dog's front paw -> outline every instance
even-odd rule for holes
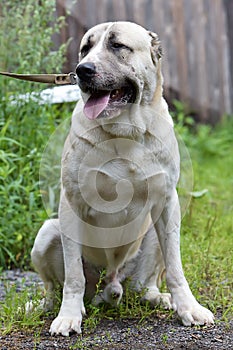
[[[70,317],[58,316],[52,323],[50,329],[50,330],[51,335],[56,335],[60,334],[64,336],[69,336],[69,333],[73,331],[79,334],[81,333],[81,327],[82,317]]]
[[[53,321],[51,325],[50,330],[51,335],[56,335],[60,334],[64,336],[69,336],[69,333],[73,331],[77,333],[81,333],[81,329],[82,315],[85,315],[85,309],[83,301],[83,296],[78,294],[71,294],[67,296],[63,294],[63,298],[61,307],[58,315]]]
[[[193,300],[182,300],[181,302],[177,303],[173,302],[172,306],[175,311],[177,311],[179,317],[181,318],[182,322],[185,326],[198,325],[209,325],[214,324],[214,316],[211,311],[202,306],[193,298]]]
[[[201,304],[196,303],[196,305],[191,307],[186,310],[181,312],[182,313],[177,312],[185,326],[198,325],[209,325],[214,324],[214,316],[211,311],[200,305]]]

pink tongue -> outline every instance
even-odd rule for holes
[[[106,94],[102,95],[94,94],[90,96],[86,103],[84,107],[84,113],[88,119],[92,120],[96,119],[101,112],[105,109],[109,101],[110,96],[110,92],[106,92]]]

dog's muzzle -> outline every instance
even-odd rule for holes
[[[77,75],[81,81],[90,82],[90,78],[91,79],[95,76],[96,72],[96,68],[94,64],[95,63],[89,62],[85,62],[87,63],[80,64],[77,66],[76,71]]]
[[[113,117],[119,115],[122,109],[126,108],[128,104],[132,104],[136,99],[137,90],[134,84],[127,78],[123,82],[119,83],[111,84],[111,86],[103,85],[99,76],[97,69],[94,63],[90,62],[84,62],[86,63],[81,63],[77,66],[76,71],[78,77],[80,89],[85,93],[89,95],[84,107],[84,113],[88,119],[92,120],[98,117]],[[103,81],[107,81],[107,79],[102,79]]]

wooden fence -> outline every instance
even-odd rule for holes
[[[124,20],[133,21],[157,33],[161,39],[164,54],[163,63],[163,69],[165,85],[165,96],[170,101],[175,97],[186,103],[195,113],[198,119],[204,122],[210,122],[214,124],[224,114],[233,114],[233,65],[230,61],[233,57],[233,0],[172,0],[168,1],[158,0],[77,0],[75,4],[73,0],[57,0],[57,15],[65,14],[65,9],[69,8],[70,14],[67,18],[67,25],[61,32],[59,42],[65,42],[68,38],[73,37],[67,56],[66,72],[74,69],[77,62],[77,56],[80,39],[86,30],[98,23],[107,21]]]

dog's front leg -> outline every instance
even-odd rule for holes
[[[158,221],[154,223],[159,239],[165,262],[167,285],[171,293],[172,299],[172,305],[175,311],[176,310],[184,325],[188,326],[193,324],[197,325],[212,324],[214,319],[213,314],[207,309],[203,307],[197,302],[190,289],[183,272],[180,254],[180,211],[178,197],[176,190],[175,189],[167,201],[162,213]],[[153,208],[151,213],[152,219],[156,217],[156,208]]]
[[[61,334],[65,336],[69,336],[69,332],[74,331],[81,334],[81,328],[82,316],[85,312],[83,301],[84,292],[85,286],[85,279],[83,271],[82,261],[81,254],[81,245],[62,234],[62,241],[64,257],[65,279],[63,289],[63,295],[62,304],[59,313],[57,317],[52,323],[50,329],[50,334]]]

